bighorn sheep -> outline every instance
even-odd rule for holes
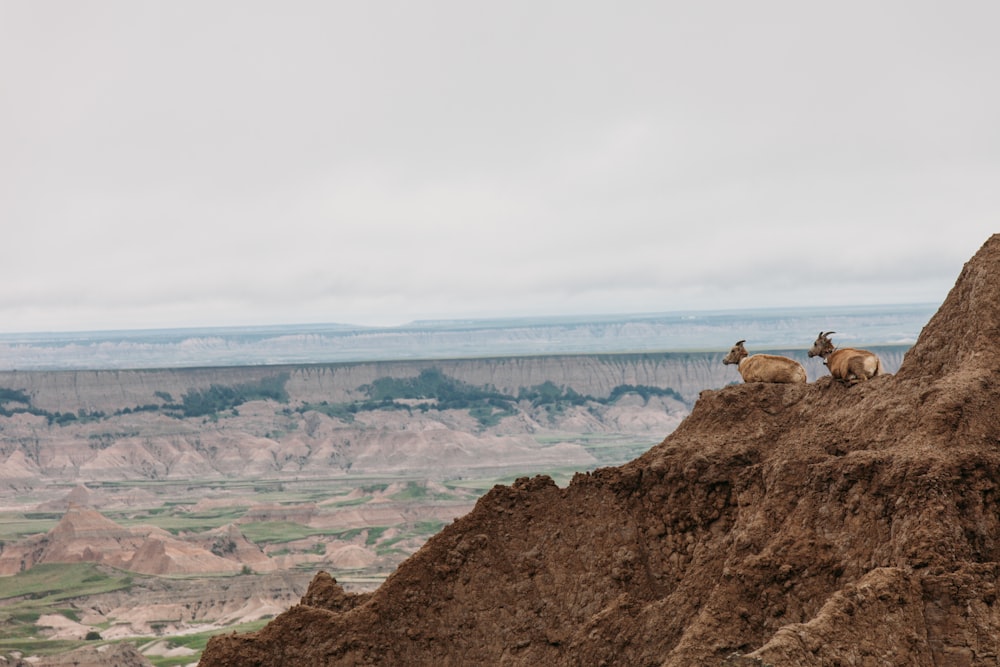
[[[868,380],[883,373],[881,362],[878,356],[874,353],[866,350],[850,348],[836,349],[828,337],[835,332],[821,332],[808,353],[809,357],[819,356],[823,358],[833,378],[851,385]]]
[[[807,379],[806,371],[802,365],[795,360],[782,356],[766,354],[759,354],[749,355],[743,344],[746,340],[740,340],[732,348],[728,354],[723,360],[723,364],[737,364],[740,374],[745,382],[792,383],[805,383]]]

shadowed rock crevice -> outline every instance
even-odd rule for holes
[[[732,655],[778,665],[994,665],[1000,655],[1000,616],[996,584],[1000,569],[1000,361],[995,345],[1000,328],[1000,236],[993,236],[969,263],[895,376],[880,376],[851,388],[825,378],[808,385],[741,385],[703,392],[691,415],[663,442],[629,464],[578,475],[562,490],[546,478],[523,479],[485,494],[470,513],[442,530],[359,605],[337,611],[309,596],[257,633],[214,638],[201,658],[203,666],[395,664],[720,665]]]

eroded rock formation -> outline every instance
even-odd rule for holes
[[[629,464],[579,475],[564,489],[541,476],[494,488],[470,512],[435,536],[368,597],[347,604],[320,574],[310,595],[255,634],[216,636],[202,655],[202,667],[286,664],[305,665],[406,664],[719,665],[736,653],[776,665],[995,665],[1000,658],[1000,305],[1000,238],[997,234],[967,264],[948,297],[895,374],[850,387],[825,378],[807,385],[739,385],[702,393],[691,415],[663,442]]]
[[[9,544],[0,544],[0,576],[9,576],[29,569],[38,563],[65,563],[94,562],[139,573],[153,575],[230,574],[241,571],[244,563],[235,557],[250,551],[245,540],[238,530],[232,529],[233,536],[226,536],[233,545],[231,558],[224,558],[203,547],[175,538],[166,531],[151,526],[124,528],[90,508],[71,505],[60,521],[49,532]],[[237,544],[242,548],[236,554]]]

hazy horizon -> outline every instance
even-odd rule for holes
[[[116,328],[70,329],[27,331],[0,331],[0,339],[33,336],[71,337],[75,335],[118,333],[172,332],[177,331],[308,329],[333,327],[347,329],[382,329],[389,330],[430,325],[452,325],[460,323],[476,323],[553,322],[572,321],[591,322],[669,316],[781,312],[786,311],[812,312],[877,310],[884,307],[892,309],[903,308],[928,308],[940,305],[927,301],[865,304],[800,305],[726,308],[693,308],[647,312],[618,312],[509,315],[415,319],[384,324],[364,324],[342,321],[307,321],[235,324],[214,324],[141,328]]]
[[[623,353],[713,351],[727,350],[737,339],[746,339],[750,351],[808,348],[819,331],[835,331],[836,344],[911,345],[937,308],[931,304],[899,304],[882,306],[779,308],[588,316],[567,316],[426,321],[391,327],[360,327],[335,323],[18,334],[0,334],[0,370],[59,370],[300,364],[564,354],[610,354]]]

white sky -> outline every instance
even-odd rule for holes
[[[0,0],[0,332],[319,322],[392,325],[414,319],[641,312],[802,305],[940,302],[963,266],[997,227],[1000,199],[1000,2],[986,1],[709,2],[377,1],[272,2]]]

